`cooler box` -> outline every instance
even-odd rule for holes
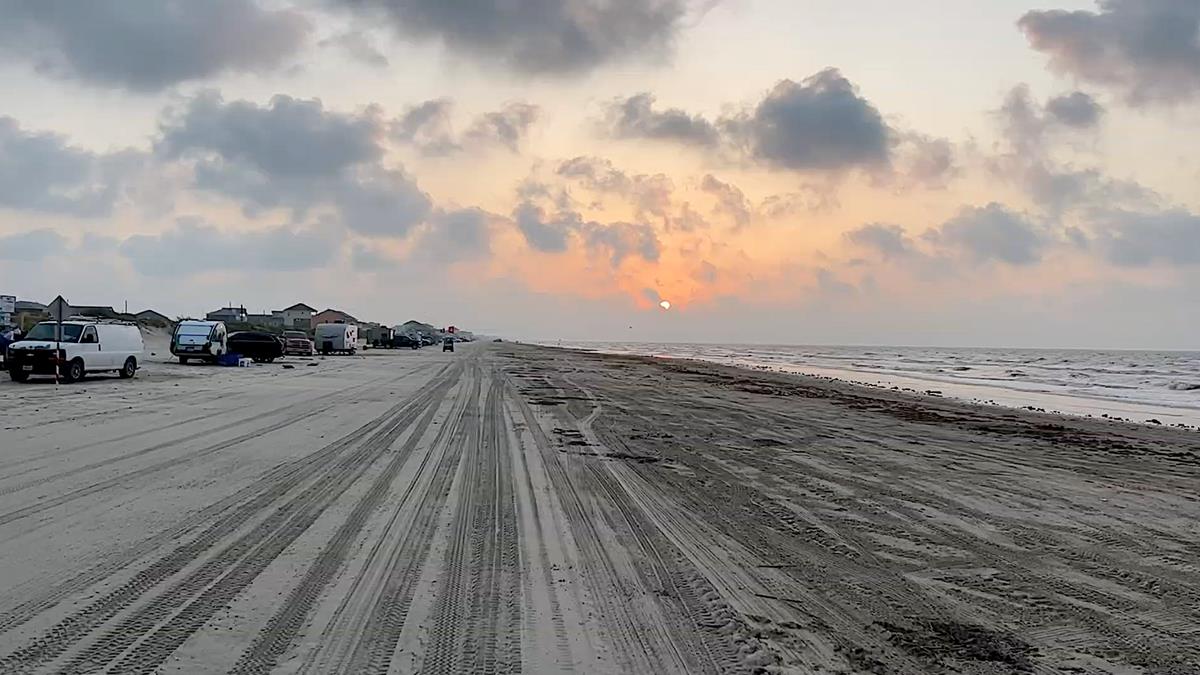
[[[222,366],[237,367],[241,358],[241,354],[231,353],[227,353],[218,357],[218,364]]]

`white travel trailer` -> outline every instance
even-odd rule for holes
[[[190,358],[214,363],[227,352],[227,330],[223,321],[184,320],[179,322],[172,337],[170,351],[183,363],[187,363]]]
[[[117,372],[123,379],[135,376],[144,352],[144,343],[138,327],[132,323],[81,317],[73,317],[61,323],[61,334],[56,322],[42,322],[33,327],[23,339],[10,345],[8,352],[8,368],[11,379],[23,383],[31,376],[56,374],[67,383],[83,379],[86,374],[98,372]]]
[[[314,341],[316,350],[322,354],[340,353],[345,354],[354,354],[357,349],[358,336],[357,325],[341,323],[328,323],[326,324],[318,324],[315,329]]]

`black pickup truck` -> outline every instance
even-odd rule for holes
[[[269,363],[284,355],[284,343],[281,338],[270,333],[255,331],[240,331],[229,334],[227,341],[228,350],[231,354],[235,353],[260,363]]]

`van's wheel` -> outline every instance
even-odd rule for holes
[[[180,355],[179,360],[180,364],[184,365],[188,364],[190,358],[181,356]]]
[[[62,376],[63,381],[67,383],[71,383],[79,381],[83,379],[85,374],[84,364],[82,360],[77,358],[69,362],[65,371]]]
[[[15,370],[9,369],[9,374],[12,381],[20,383],[25,383],[28,379],[28,373],[19,370]]]
[[[123,379],[128,379],[134,377],[137,369],[137,363],[135,357],[130,357],[126,359],[122,369],[119,372],[119,376]]]

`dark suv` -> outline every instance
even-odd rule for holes
[[[449,351],[453,352],[455,348],[454,346],[455,342],[453,337],[445,337],[442,342],[442,346],[443,352]]]

